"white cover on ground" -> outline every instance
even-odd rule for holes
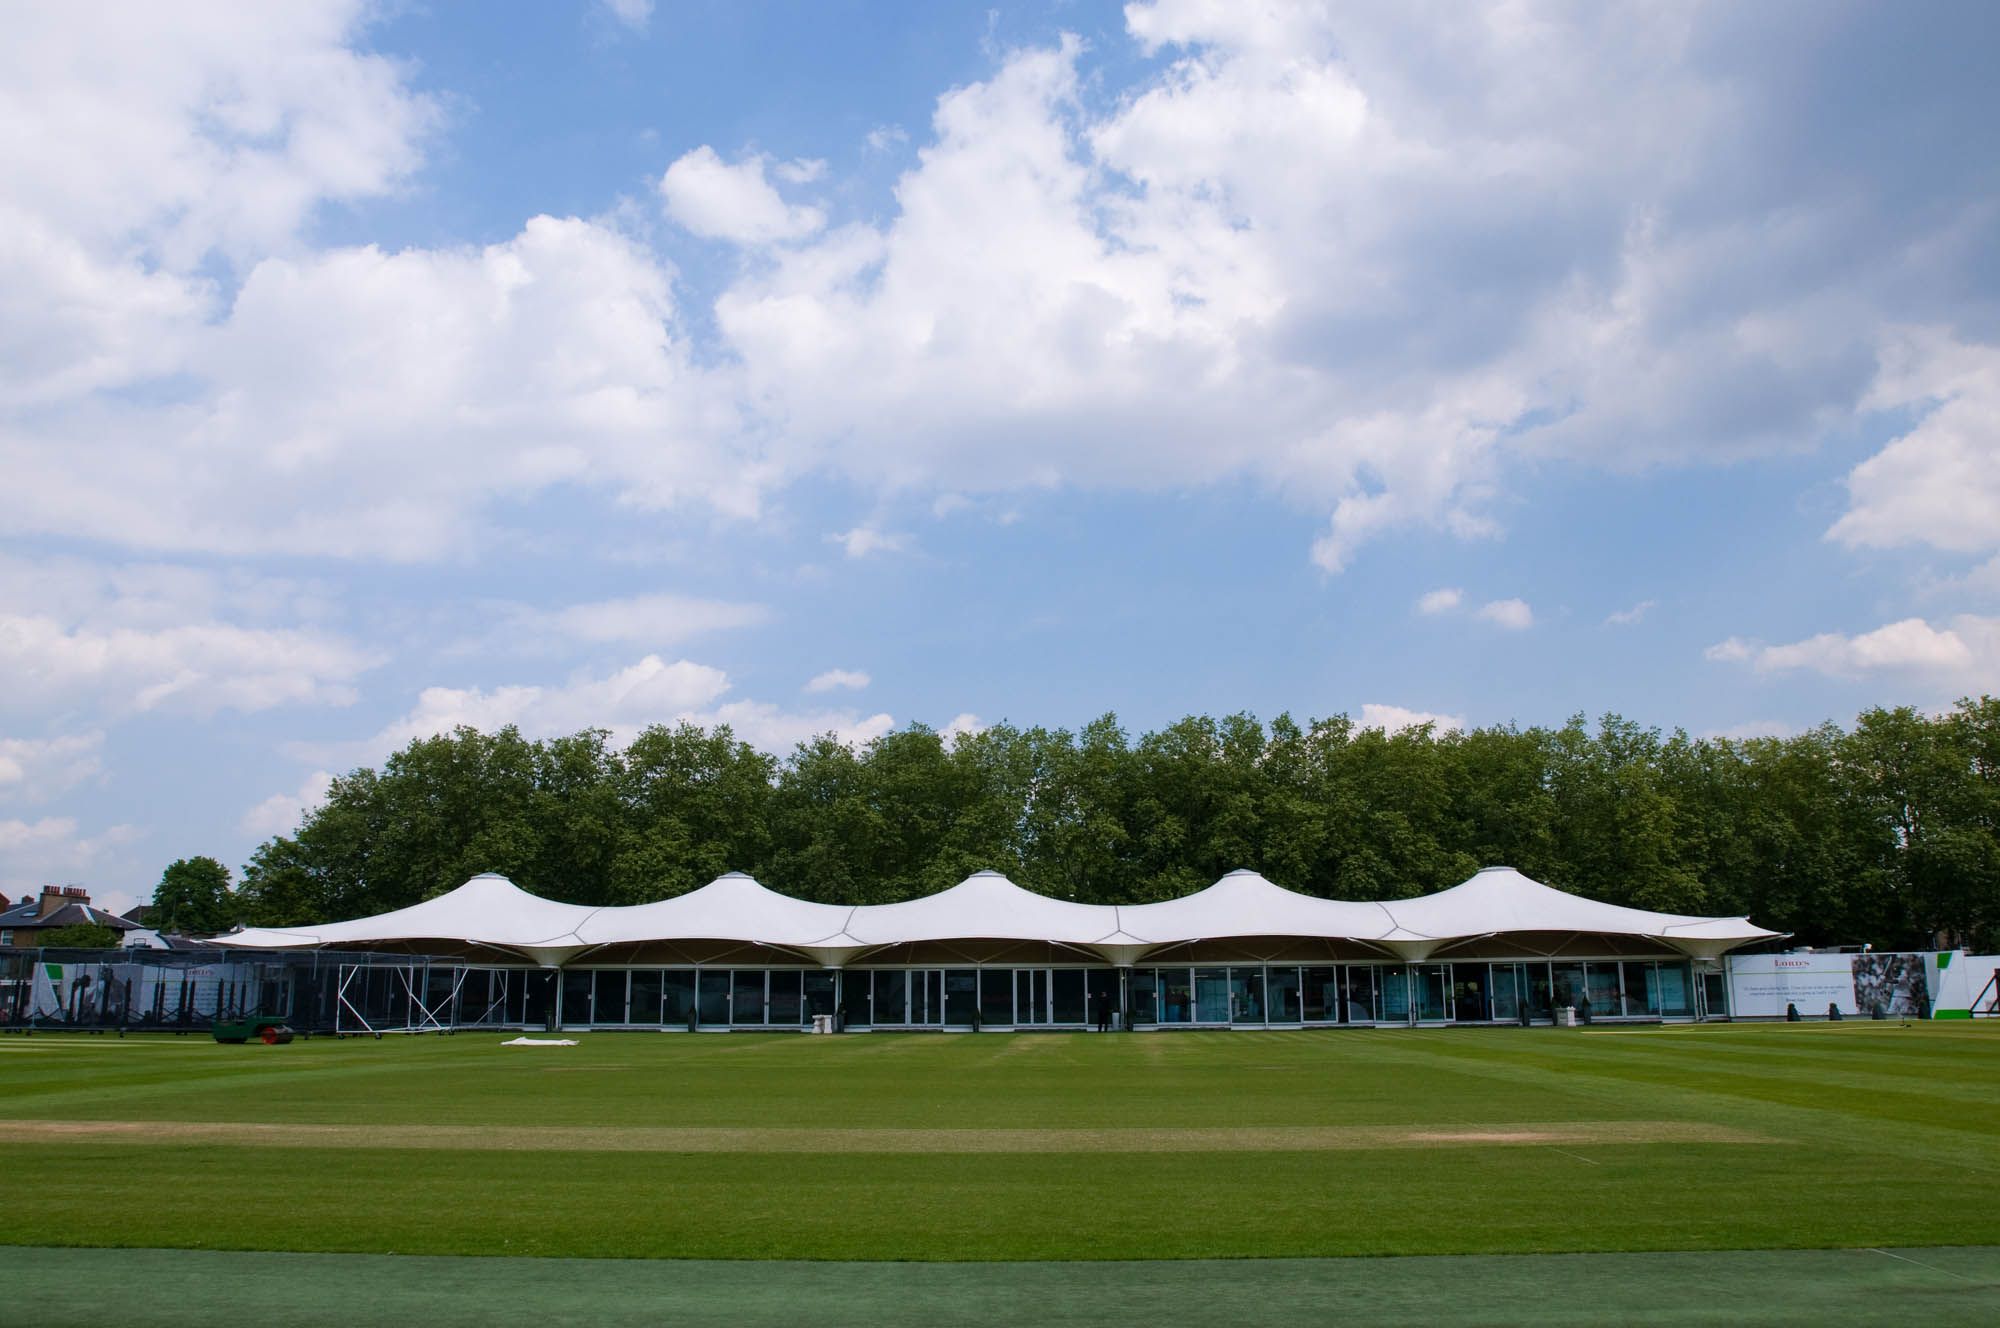
[[[1252,871],[1234,871],[1203,891],[1179,899],[1131,906],[1080,904],[1033,894],[995,872],[981,872],[938,894],[888,905],[850,906],[813,903],[772,892],[745,874],[731,873],[689,894],[643,905],[595,908],[543,900],[494,875],[481,875],[445,895],[375,917],[298,929],[252,929],[216,939],[218,944],[251,948],[300,948],[449,941],[510,951],[555,966],[608,946],[695,940],[753,943],[786,950],[833,967],[891,945],[962,940],[1018,940],[1076,947],[1118,964],[1130,964],[1159,948],[1209,939],[1285,937],[1362,942],[1414,962],[1465,940],[1511,933],[1575,933],[1653,939],[1701,959],[1777,935],[1742,918],[1687,917],[1628,908],[1563,893],[1505,867],[1491,867],[1451,889],[1414,899],[1374,902],[1324,900],[1286,890]]]

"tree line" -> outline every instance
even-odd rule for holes
[[[344,775],[295,833],[262,844],[236,887],[211,859],[177,863],[163,884],[207,924],[296,925],[411,905],[491,870],[544,897],[585,904],[633,904],[689,891],[727,870],[747,871],[778,892],[827,902],[886,903],[937,891],[984,867],[1000,870],[1031,891],[1091,903],[1139,902],[1181,896],[1245,866],[1301,893],[1344,899],[1403,898],[1448,887],[1485,865],[1505,864],[1575,894],[1672,913],[1743,914],[1808,944],[2000,945],[2000,705],[1987,696],[1939,714],[1883,708],[1792,736],[1737,740],[1662,733],[1614,715],[1555,727],[1371,730],[1349,720],[1191,716],[1135,739],[1109,714],[1075,731],[1002,725],[949,738],[917,725],[853,748],[828,735],[774,758],[719,728],[652,726],[622,749],[599,729],[543,740],[466,729],[415,741],[382,764]]]

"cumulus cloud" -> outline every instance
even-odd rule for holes
[[[1732,637],[1707,648],[1704,656],[1712,661],[1747,664],[1760,673],[1808,671],[1839,678],[1902,678],[1945,689],[1988,689],[2000,683],[2000,618],[1960,613],[1943,626],[1934,626],[1920,618],[1904,619],[1861,634],[1823,633],[1793,643],[1773,645]]]
[[[308,775],[296,791],[271,795],[245,812],[238,824],[240,832],[261,840],[293,833],[309,812],[322,804],[330,791],[334,777],[331,772],[320,770]]]
[[[1425,615],[1438,615],[1458,609],[1463,600],[1463,591],[1457,588],[1440,588],[1426,593],[1416,603],[1416,611]]]
[[[887,712],[865,715],[849,709],[788,710],[768,702],[728,696],[733,686],[725,671],[684,659],[671,662],[650,654],[636,663],[602,675],[581,671],[560,684],[514,684],[487,688],[434,686],[423,690],[410,710],[367,738],[349,742],[291,744],[287,749],[294,757],[331,769],[378,763],[414,740],[449,733],[462,726],[489,732],[511,725],[530,737],[560,736],[591,728],[605,728],[621,746],[649,725],[689,722],[709,729],[727,723],[743,741],[781,755],[803,740],[829,733],[848,743],[864,743],[891,730],[896,722]],[[273,797],[251,813],[273,818],[293,802]]]
[[[851,559],[860,559],[879,553],[904,552],[912,546],[909,534],[884,531],[872,525],[862,525],[846,531],[827,535],[826,540],[841,547],[846,556]]]
[[[805,690],[812,693],[820,693],[838,689],[859,690],[868,687],[871,681],[870,675],[865,672],[839,669],[832,669],[813,677],[805,686]]]
[[[548,638],[557,642],[609,643],[662,646],[725,630],[760,624],[769,619],[769,611],[764,605],[714,600],[668,593],[653,593],[574,605],[552,610],[521,609],[513,617],[511,630]]]
[[[0,556],[0,710],[40,711],[52,705],[80,705],[110,717],[166,708],[205,714],[221,710],[258,711],[286,704],[344,704],[354,699],[356,680],[380,661],[377,653],[313,621],[325,611],[322,589],[311,584],[162,564],[98,564],[75,558],[34,559]]]
[[[1378,729],[1390,735],[1411,728],[1428,725],[1438,732],[1453,732],[1465,730],[1466,720],[1464,716],[1416,710],[1394,705],[1378,703],[1364,703],[1359,726],[1363,729]]]
[[[976,714],[965,712],[957,715],[937,731],[947,744],[962,736],[972,736],[984,731],[988,727]]]
[[[802,239],[821,229],[826,217],[817,207],[787,204],[765,176],[765,159],[753,155],[733,165],[723,161],[713,149],[703,145],[671,164],[658,185],[668,216],[695,235],[747,245],[758,245]],[[782,179],[801,182],[817,177],[812,163],[792,163],[779,168]]]
[[[27,891],[49,883],[85,882],[119,860],[119,851],[143,837],[143,832],[130,825],[116,825],[94,834],[80,834],[78,821],[69,817],[45,817],[34,820],[0,819],[0,890]],[[92,889],[93,904],[115,910],[137,901],[128,891]]]
[[[989,77],[944,91],[882,215],[843,223],[781,192],[825,178],[817,161],[689,150],[660,177],[660,205],[684,228],[756,250],[699,318],[675,308],[672,272],[651,248],[607,222],[534,217],[513,238],[483,247],[313,250],[308,222],[323,205],[383,195],[411,179],[439,115],[402,67],[364,50],[361,6],[189,6],[109,24],[86,6],[44,6],[10,26],[0,77],[0,234],[0,347],[0,519],[9,528],[157,548],[429,559],[475,550],[489,508],[561,487],[609,504],[756,516],[771,489],[827,472],[876,490],[1168,489],[1247,479],[1325,518],[1309,556],[1336,572],[1382,535],[1411,527],[1485,539],[1515,455],[1627,467],[1798,446],[1854,418],[1886,323],[1950,323],[1961,313],[1989,202],[1961,127],[1992,106],[1984,83],[1856,112],[1851,52],[1898,48],[1916,69],[1968,40],[1934,11],[1869,6],[1813,18],[1833,39],[1802,44],[1783,11],[1254,6],[1162,0],[1126,8],[1132,43],[1154,57],[1130,83],[1082,95],[1102,73],[1076,39],[999,54]],[[1876,544],[1921,527],[1927,497],[1981,454],[1962,425],[1987,388],[1950,384],[1924,439],[1852,479],[1856,507],[1836,538]],[[1932,529],[1948,548],[1976,543],[1983,509],[1972,502]],[[1855,191],[1850,182],[1891,161],[1895,191]],[[1907,142],[1946,145],[1913,161]]]
[[[0,799],[38,801],[54,797],[101,773],[104,733],[95,731],[47,738],[0,738]]]
[[[1605,618],[1605,624],[1615,626],[1634,625],[1641,622],[1650,611],[1657,606],[1657,601],[1648,599],[1640,601],[1629,608],[1612,612]]]
[[[1518,631],[1532,627],[1534,619],[1530,605],[1520,598],[1507,598],[1486,603],[1477,610],[1477,617],[1507,630]]]
[[[2000,346],[1967,344],[1936,328],[1903,330],[1884,350],[1880,372],[1865,404],[1876,409],[1918,408],[1922,414],[1916,425],[1854,468],[1848,477],[1849,508],[1828,531],[1828,537],[1851,546],[1884,547],[1919,544],[1959,553],[1978,553],[2000,548]]]

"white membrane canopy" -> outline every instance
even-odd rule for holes
[[[482,873],[447,893],[398,910],[351,921],[282,929],[250,929],[217,939],[216,943],[249,948],[316,948],[326,946],[363,947],[376,944],[446,943],[484,946],[516,952],[542,965],[561,965],[590,947],[575,932],[598,909],[548,900],[521,890],[504,876]]]
[[[874,946],[967,940],[1029,941],[1088,949],[1115,962],[1131,962],[1120,955],[1142,952],[1148,944],[1120,927],[1118,907],[1067,902],[1024,890],[999,872],[982,871],[937,894],[897,903],[855,908],[849,932]]]
[[[1377,902],[1326,900],[1286,890],[1252,871],[1234,871],[1209,888],[1179,899],[1131,906],[1079,904],[1027,892],[997,872],[981,872],[938,894],[893,904],[854,907],[807,902],[771,891],[737,872],[684,895],[643,905],[599,908],[556,903],[524,892],[502,877],[485,874],[438,898],[371,918],[295,929],[252,929],[217,939],[217,943],[256,949],[448,943],[512,951],[544,965],[559,965],[604,947],[678,941],[724,941],[784,949],[831,968],[889,946],[958,941],[1019,941],[1071,947],[1124,966],[1161,947],[1235,938],[1288,937],[1361,943],[1416,962],[1464,941],[1513,934],[1580,934],[1644,939],[1702,959],[1778,935],[1740,918],[1690,917],[1629,908],[1565,894],[1505,867],[1490,867],[1455,887],[1419,898]]]
[[[597,909],[577,931],[580,939],[596,947],[666,941],[728,941],[780,948],[800,953],[825,966],[836,967],[866,946],[848,934],[847,923],[856,908],[801,900],[771,891],[746,874],[731,872],[687,894],[647,904]]]

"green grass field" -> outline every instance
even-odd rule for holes
[[[160,1249],[593,1259],[943,1261],[955,1269],[877,1271],[924,1304],[923,1278],[994,1305],[993,1279],[1050,1277],[1050,1261],[1222,1259],[1305,1261],[1263,1266],[1304,1294],[1329,1275],[1274,1270],[1339,1267],[1359,1287],[1363,1263],[1320,1263],[1329,1256],[1548,1254],[1557,1252],[1903,1250],[1903,1255],[1731,1256],[1747,1282],[1810,1305],[1844,1268],[1907,1312],[1912,1294],[2000,1313],[2000,1029],[1979,1023],[1704,1026],[1636,1029],[1351,1030],[1088,1037],[1071,1034],[822,1037],[585,1034],[577,1048],[506,1048],[495,1035],[222,1047],[188,1038],[0,1037],[0,1162],[13,1202],[3,1239],[19,1246],[128,1247],[134,1252],[0,1251],[0,1278],[14,1285],[57,1258],[160,1259]],[[748,1282],[767,1295],[837,1276],[845,1263],[764,1265]],[[1484,1276],[1547,1289],[1536,1260],[1455,1261],[1462,1289]],[[1632,1268],[1670,1269],[1661,1291],[1701,1282],[1672,1261],[1621,1266],[1616,1285],[1646,1284]],[[670,1265],[711,1270],[675,1286],[728,1286],[730,1264]],[[605,1265],[606,1286],[662,1265]],[[1088,1280],[1112,1288],[1134,1266],[1106,1264]],[[1429,1284],[1417,1261],[1368,1262]],[[1014,1262],[1014,1270],[966,1271],[969,1262]]]

